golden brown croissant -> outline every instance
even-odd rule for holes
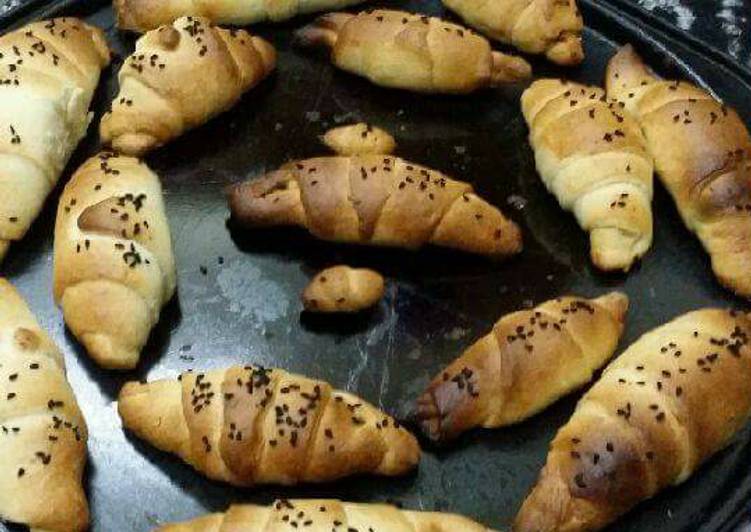
[[[688,82],[660,80],[647,68],[631,47],[627,45],[612,59],[607,70],[607,96],[618,99],[638,120],[644,132],[658,175],[671,194],[687,227],[697,235],[711,258],[714,273],[722,284],[742,296],[751,297],[751,136],[736,112],[714,99],[705,91]]]
[[[489,42],[467,28],[432,17],[411,14],[403,11],[373,10],[354,15],[343,13],[331,13],[318,18],[314,23],[296,32],[297,41],[304,46],[324,46],[331,49],[331,61],[341,69],[366,77],[372,82],[382,86],[434,93],[468,93],[481,88],[492,87],[529,78],[531,74],[531,66],[523,59],[491,50]]]
[[[573,211],[581,227],[590,233],[592,262],[602,270],[626,270],[650,248],[653,233],[651,203],[653,191],[653,164],[639,126],[629,113],[613,102],[607,103],[603,89],[553,79],[536,80],[522,95],[522,105],[525,118],[530,128],[530,141],[534,149],[537,169],[548,189],[555,195],[564,209]]]
[[[32,23],[0,37],[0,113],[0,163],[4,169],[0,177],[0,263],[12,242],[22,239],[39,213],[49,192],[54,188],[72,152],[86,133],[90,119],[89,106],[98,83],[101,71],[110,61],[109,51],[102,31],[74,18],[64,18]]]
[[[113,6],[117,19],[118,28],[144,32],[165,24],[170,24],[176,19],[183,16],[206,17],[215,23],[239,26],[265,21],[277,22],[286,20],[298,15],[316,12],[340,9],[364,1],[362,0],[264,0],[256,2],[245,0],[113,0]]]
[[[162,380],[147,384],[132,382],[125,385],[120,393],[118,407],[124,426],[161,450],[174,453],[208,477],[241,486],[272,483],[289,485],[301,482],[324,482],[359,473],[372,473],[391,476],[405,474],[419,462],[420,450],[415,438],[389,416],[356,396],[332,388],[328,383],[274,369],[251,366],[238,366],[201,373],[184,373],[176,380]]]
[[[484,34],[505,43],[510,44],[527,53],[544,54],[549,60],[562,65],[575,65],[581,63],[584,57],[581,36],[583,21],[575,0],[442,0],[444,5],[456,13],[468,24]]]
[[[683,482],[709,457],[727,445],[736,432],[745,424],[751,412],[751,350],[748,345],[751,323],[748,316],[716,309],[704,309],[686,314],[644,335],[608,366],[599,382],[581,399],[571,419],[557,434],[538,482],[521,509],[514,527],[515,532],[539,532],[595,530],[602,528],[643,500],[671,485]]]
[[[434,440],[448,440],[471,428],[478,427],[494,428],[519,422],[539,412],[567,393],[589,382],[594,372],[608,361],[614,352],[623,330],[629,300],[623,293],[614,292],[593,300],[569,297],[548,301],[532,309],[512,313],[501,318],[490,333],[474,344],[432,381],[426,392],[418,400],[417,417],[426,435]]]
[[[135,367],[152,328],[158,321],[161,309],[171,298],[176,289],[176,274],[169,227],[166,218],[159,179],[146,165],[136,159],[109,153],[103,153],[90,159],[79,168],[65,188],[59,203],[55,231],[54,254],[54,293],[56,301],[62,308],[66,324],[96,362],[105,368],[126,369]]]
[[[374,306],[384,295],[384,279],[379,273],[370,269],[360,268],[354,268],[344,265],[340,265],[324,269],[316,275],[303,292],[302,299],[305,309],[311,312],[355,312]]]
[[[187,522],[171,524],[160,528],[158,532],[217,532],[233,530],[251,532],[282,532],[297,529],[312,532],[352,532],[356,531],[401,532],[490,532],[487,528],[467,518],[453,514],[402,510],[386,504],[373,504],[351,503],[328,499],[289,500],[283,499],[268,507],[249,505],[234,505],[225,513],[215,513]]]
[[[63,532],[84,530],[88,527],[89,511],[82,480],[86,459],[87,427],[66,376],[63,356],[38,323],[22,298],[8,282],[0,277],[0,519],[28,525],[32,528]]]
[[[100,130],[103,143],[127,155],[140,155],[164,144],[232,107],[244,93],[265,78],[275,67],[275,50],[269,43],[242,30],[228,30],[213,26],[206,18],[186,17],[147,33],[137,41],[135,52],[126,59],[118,75],[120,90],[112,104],[111,110],[102,119]]]
[[[236,185],[229,190],[229,204],[234,218],[247,227],[291,225],[305,227],[315,236],[324,240],[399,247],[414,249],[428,243],[494,257],[507,256],[521,251],[521,234],[515,223],[509,220],[496,208],[473,193],[471,185],[450,178],[440,173],[393,156],[365,155],[348,157],[322,157],[293,162],[260,178]]]

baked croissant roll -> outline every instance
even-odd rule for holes
[[[0,263],[12,242],[22,239],[38,215],[48,194],[55,186],[71,154],[86,132],[90,119],[88,110],[102,70],[110,61],[109,51],[102,31],[74,18],[64,18],[32,23],[0,37],[0,124],[0,163],[4,169],[0,177]]]
[[[228,193],[230,209],[234,218],[246,227],[293,226],[305,227],[315,236],[325,240],[416,249],[428,243],[493,257],[502,257],[517,253],[521,250],[521,234],[516,224],[505,217],[501,211],[473,193],[471,185],[450,178],[440,173],[393,156],[374,155],[347,157],[322,157],[292,162],[260,178],[232,186]]]
[[[135,52],[126,59],[118,75],[120,90],[112,104],[111,111],[103,116],[100,127],[102,142],[127,155],[141,155],[168,142],[232,107],[246,91],[258,84],[275,68],[275,50],[269,43],[242,30],[228,30],[211,25],[206,18],[187,17],[176,20],[167,26],[163,26],[144,35],[137,41]]]
[[[683,482],[707,459],[727,445],[739,429],[745,425],[751,412],[751,350],[748,345],[751,323],[747,315],[716,309],[704,309],[686,314],[644,335],[609,365],[601,378],[580,401],[570,421],[560,430],[552,443],[546,464],[536,485],[522,507],[514,526],[516,532],[534,532],[594,530],[602,528],[637,504],[669,486]]]
[[[303,46],[322,46],[331,49],[331,60],[339,68],[365,77],[377,85],[431,93],[469,93],[479,89],[527,79],[531,76],[531,66],[523,59],[491,50],[489,42],[467,28],[432,17],[411,14],[403,11],[373,10],[354,15],[345,13],[331,13],[318,18],[314,23],[296,32],[296,40]]]
[[[607,70],[607,89],[609,97],[618,99],[638,120],[643,130],[660,179],[671,194],[687,227],[697,235],[710,256],[714,273],[723,285],[741,296],[751,297],[751,162],[751,136],[736,112],[711,97],[707,92],[685,81],[669,81],[658,79],[644,64],[631,47],[627,45],[612,59]]]
[[[305,289],[302,295],[302,300],[305,310],[312,312],[324,313],[355,312],[374,306],[384,296],[384,279],[379,273],[373,270],[364,268],[354,268],[344,265],[340,265],[324,269],[318,273]]]
[[[466,23],[489,37],[514,46],[525,52],[535,54],[544,54],[549,60],[562,65],[575,65],[581,63],[584,57],[581,36],[584,24],[575,0],[442,0],[444,5],[459,15]]]
[[[622,293],[614,292],[593,300],[569,297],[548,301],[532,309],[515,312],[501,318],[490,333],[476,342],[434,379],[417,403],[417,417],[425,434],[434,441],[448,440],[471,428],[478,427],[495,428],[519,422],[539,412],[566,394],[590,381],[594,372],[605,364],[613,354],[623,331],[629,299]]]
[[[302,482],[325,482],[360,473],[371,473],[390,476],[405,474],[419,463],[420,451],[416,439],[389,416],[352,394],[332,388],[328,383],[288,373],[279,369],[267,369],[249,365],[198,373],[186,372],[176,380],[162,380],[146,384],[131,382],[125,385],[119,395],[118,410],[124,426],[162,451],[174,453],[207,477],[240,486],[263,484],[293,485]]]
[[[42,330],[23,299],[8,282],[0,278],[0,475],[0,519],[26,525],[32,529],[65,532],[87,530],[89,516],[87,500],[82,485],[82,478],[86,460],[87,427],[66,376],[63,356],[47,334]]]
[[[337,154],[347,156],[361,154],[391,154],[396,148],[396,141],[390,134],[382,129],[363,123],[358,123],[329,129],[321,138],[324,144]]]
[[[102,153],[84,162],[64,189],[58,208],[55,231],[54,252],[54,297],[62,308],[66,324],[96,362],[103,367],[113,369],[129,369],[135,367],[152,328],[158,321],[161,309],[171,298],[176,289],[176,273],[169,228],[166,218],[159,179],[146,165],[136,159],[109,153]]]
[[[638,124],[619,104],[607,101],[603,89],[553,79],[543,79],[535,82],[522,96],[523,113],[530,128],[530,141],[535,153],[536,166],[546,186],[557,198],[563,208],[573,212],[582,228],[590,233],[592,262],[602,270],[626,270],[650,248],[653,232],[651,204],[653,192],[653,162]]]
[[[234,505],[225,513],[210,514],[191,521],[167,525],[158,529],[159,532],[218,532],[226,530],[246,530],[250,532],[285,532],[291,529],[308,530],[312,532],[348,531],[409,532],[490,532],[487,528],[467,518],[453,514],[402,510],[390,505],[351,503],[328,499],[289,500],[283,499],[268,507],[252,505]]]
[[[205,17],[218,24],[241,26],[265,21],[278,22],[300,15],[316,12],[341,9],[359,3],[364,0],[266,0],[259,2],[252,2],[241,0],[114,0],[113,5],[117,20],[117,24],[120,29],[144,32],[165,24],[170,24],[176,19],[183,16]]]

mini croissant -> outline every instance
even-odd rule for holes
[[[158,321],[161,309],[171,298],[176,288],[176,270],[159,179],[145,164],[134,158],[103,153],[90,159],[79,168],[65,188],[59,203],[55,231],[54,254],[54,296],[63,311],[66,324],[96,362],[105,368],[128,369],[135,367],[152,328]]]
[[[360,473],[372,473],[389,476],[405,474],[419,462],[420,450],[415,438],[390,417],[358,397],[332,388],[328,383],[288,373],[282,370],[248,366],[240,366],[200,373],[184,373],[176,380],[162,380],[147,384],[132,382],[125,385],[119,395],[118,408],[124,426],[161,450],[174,453],[208,477],[240,486],[271,483],[289,485],[305,482],[325,482]]]
[[[354,15],[343,13],[330,13],[319,18],[312,24],[296,32],[297,41],[304,46],[322,46],[331,49],[331,60],[339,68],[365,77],[377,85],[431,93],[469,93],[481,88],[492,87],[529,78],[531,74],[531,66],[523,59],[493,51],[486,39],[463,27],[437,18],[389,10],[371,10]]]
[[[305,289],[302,295],[302,301],[305,309],[310,312],[325,313],[356,312],[373,306],[384,296],[384,279],[379,273],[373,270],[364,268],[354,268],[344,265],[339,265],[322,270],[311,281]]]
[[[288,532],[293,529],[314,532],[376,532],[491,532],[487,528],[467,518],[453,514],[402,510],[390,505],[349,503],[328,499],[292,500],[282,499],[267,507],[248,505],[232,505],[226,513],[211,514],[188,522],[171,524],[160,528],[157,532],[219,532],[228,531],[267,532]]]
[[[393,156],[364,155],[345,157],[322,157],[293,162],[260,178],[233,186],[229,191],[229,204],[234,218],[246,227],[293,226],[305,227],[315,236],[325,240],[415,249],[429,243],[492,257],[505,257],[519,252],[522,246],[519,228],[496,208],[472,192],[471,185],[450,178],[440,173]]]
[[[687,227],[696,234],[710,256],[714,272],[721,284],[743,297],[751,297],[751,137],[747,128],[735,111],[715,99],[704,90],[688,82],[661,80],[654,75],[630,46],[626,46],[613,57],[607,68],[607,93],[636,117],[643,131],[659,177],[672,196]]]
[[[21,240],[41,210],[49,192],[54,188],[71,154],[85,134],[90,121],[89,106],[99,81],[101,70],[109,64],[110,54],[102,31],[74,18],[64,18],[32,23],[0,37],[0,118],[0,160],[3,170],[0,174],[0,263],[13,241]]]
[[[126,59],[118,75],[120,90],[112,104],[112,108],[102,119],[100,130],[103,143],[125,154],[139,156],[170,141],[232,107],[246,91],[259,83],[275,68],[276,52],[269,43],[242,30],[228,30],[213,26],[204,18],[188,17],[178,19],[171,24],[149,32],[137,40],[135,52]]]

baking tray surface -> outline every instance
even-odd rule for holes
[[[160,523],[191,518],[239,502],[269,503],[276,497],[334,497],[352,500],[396,502],[410,508],[459,512],[502,530],[509,524],[543,464],[550,439],[571,414],[580,393],[573,394],[525,423],[502,430],[471,432],[446,449],[428,448],[416,473],[400,479],[355,478],[332,484],[283,488],[237,489],[208,481],[181,462],[122,432],[113,401],[125,380],[174,376],[180,371],[250,362],[319,377],[356,393],[399,417],[407,417],[411,404],[431,378],[504,314],[568,292],[591,297],[617,288],[628,293],[632,303],[622,347],[680,313],[703,306],[743,306],[716,283],[699,243],[684,227],[666,191],[657,184],[654,205],[656,225],[653,249],[629,275],[602,275],[590,266],[587,236],[544,188],[536,172],[519,106],[520,86],[460,97],[428,96],[384,89],[332,68],[322,55],[291,48],[291,32],[311,17],[276,26],[260,26],[252,30],[272,41],[279,51],[278,71],[244,97],[234,109],[149,156],[148,163],[162,178],[178,267],[179,295],[167,306],[135,373],[109,373],[96,367],[67,332],[51,294],[53,228],[58,189],[26,239],[13,247],[1,271],[18,287],[67,356],[69,375],[90,428],[87,480],[94,531],[148,531]],[[526,246],[522,255],[502,263],[436,249],[413,252],[336,245],[317,241],[300,230],[242,231],[229,223],[222,187],[273,169],[287,161],[327,153],[317,138],[330,126],[363,120],[393,132],[399,145],[397,154],[472,183],[479,193],[513,217],[522,227]],[[747,122],[751,122],[751,90],[746,72],[717,62],[700,48],[609,8],[607,2],[583,2],[587,59],[582,67],[567,71],[533,60],[536,76],[564,75],[578,81],[600,83],[606,62],[620,43],[633,42],[661,74],[691,78],[737,108]],[[751,492],[751,432],[747,427],[732,444],[684,484],[643,504],[613,526],[612,531],[712,531],[729,529]],[[385,300],[374,311],[343,318],[303,316],[298,296],[314,271],[338,263],[376,268],[389,278]],[[116,89],[115,70],[133,47],[134,36],[119,34],[113,27],[112,11],[105,2],[74,0],[54,4],[37,0],[0,22],[5,29],[51,14],[79,15],[104,28],[119,59],[106,73],[94,105],[96,125]],[[93,125],[61,181],[99,147]],[[447,16],[436,0],[399,3],[403,9]]]

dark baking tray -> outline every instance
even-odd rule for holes
[[[280,52],[278,72],[227,113],[147,158],[163,180],[179,270],[179,296],[167,307],[137,371],[127,374],[108,373],[94,366],[67,332],[51,297],[52,239],[57,191],[26,239],[15,245],[0,271],[18,286],[67,355],[70,377],[90,426],[88,484],[95,531],[146,531],[163,522],[186,519],[242,501],[268,503],[275,497],[328,496],[354,500],[398,502],[412,508],[461,512],[502,530],[509,523],[542,466],[550,439],[572,413],[578,392],[530,420],[505,430],[471,432],[449,449],[426,451],[418,472],[403,479],[358,478],[315,487],[236,489],[206,480],[178,460],[122,433],[113,402],[124,380],[172,376],[185,369],[224,366],[245,361],[283,368],[330,380],[403,417],[428,379],[509,311],[568,292],[595,296],[613,288],[627,291],[633,303],[623,344],[684,311],[707,305],[744,306],[717,285],[697,240],[684,228],[664,188],[656,186],[654,248],[630,275],[602,275],[589,266],[587,237],[547,192],[536,175],[518,102],[521,86],[458,97],[423,96],[379,88],[330,67],[324,57],[290,49],[290,32],[308,18],[278,26],[259,26],[255,31],[272,40]],[[221,192],[223,186],[269,170],[288,160],[325,153],[316,137],[333,124],[363,119],[394,131],[401,155],[473,182],[480,193],[504,209],[524,227],[525,251],[521,256],[501,264],[429,248],[418,253],[325,244],[294,230],[244,232],[232,228]],[[606,61],[619,43],[632,42],[662,74],[692,78],[738,108],[747,122],[751,119],[751,86],[747,73],[728,62],[717,62],[696,45],[630,16],[621,16],[604,2],[587,2],[582,7],[588,26],[585,36],[588,57],[583,67],[566,71],[535,61],[537,75],[565,75],[581,81],[600,82]],[[748,502],[751,489],[751,432],[746,428],[732,444],[683,485],[641,505],[611,529],[629,531],[729,531]],[[299,292],[316,269],[339,262],[376,267],[388,277],[387,297],[377,310],[358,317],[317,319],[300,314]],[[35,1],[1,21],[3,30],[51,14],[80,15],[107,29],[111,44],[122,58],[132,46],[133,38],[114,31],[111,10],[103,1]],[[115,88],[116,63],[106,74],[94,106],[96,125]],[[98,148],[94,125],[63,178]],[[443,15],[438,1],[402,3],[406,9]]]

